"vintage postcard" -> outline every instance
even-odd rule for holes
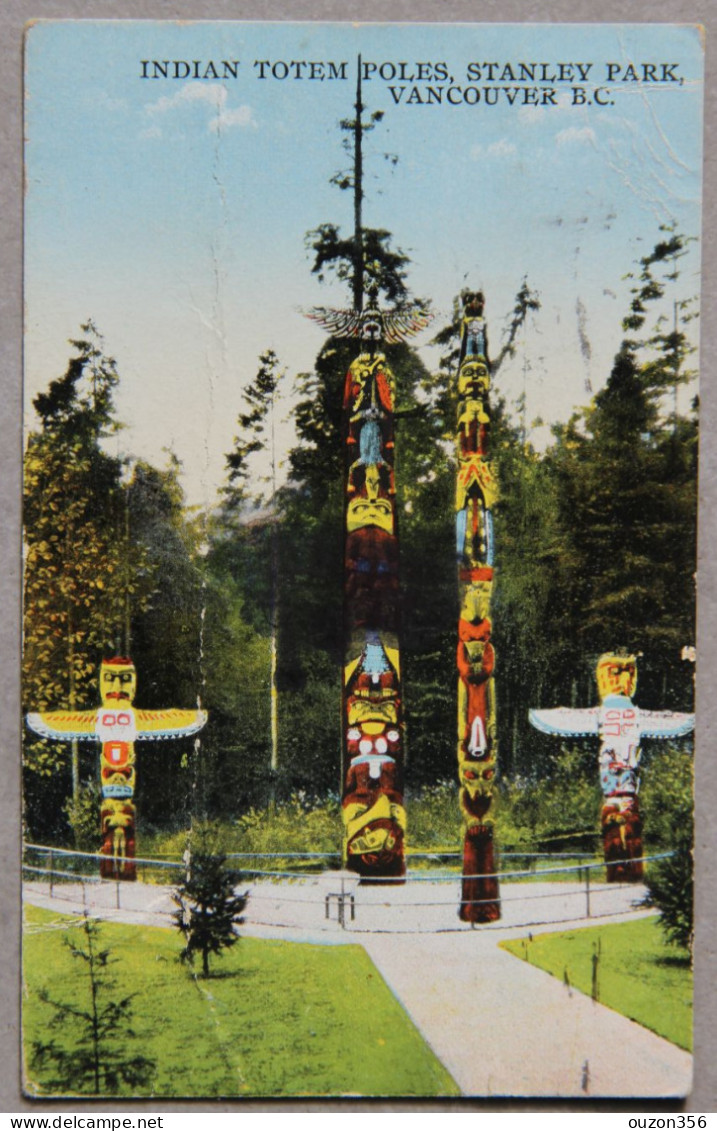
[[[321,1097],[685,1097],[692,1083],[693,789],[703,78],[703,29],[685,24],[388,24],[43,20],[26,29],[23,770],[23,1084],[26,1097],[222,1099]]]

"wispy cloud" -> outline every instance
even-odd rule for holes
[[[504,138],[488,146],[488,154],[492,156],[511,156],[517,152],[517,148],[515,144]]]
[[[596,136],[594,130],[590,127],[570,127],[559,132],[556,136],[556,144],[560,147],[568,145],[579,145],[588,144],[597,149]]]
[[[519,108],[517,113],[519,122],[526,125],[535,125],[543,121],[547,112],[544,106],[528,104]]]
[[[251,127],[256,128],[256,124],[251,107],[246,104],[231,108],[228,104],[228,91],[223,85],[216,83],[192,82],[184,85],[172,96],[162,96],[155,102],[145,106],[145,112],[154,124],[143,132],[144,137],[161,136],[161,128],[158,123],[163,117],[178,110],[187,105],[203,104],[210,108],[212,115],[208,121],[207,127],[210,132],[219,133],[226,129]]]
[[[487,146],[476,144],[471,148],[470,153],[471,158],[475,160],[479,160],[485,157],[508,157],[512,156],[517,152],[517,148],[514,143],[510,142],[505,137]]]

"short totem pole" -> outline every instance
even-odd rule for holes
[[[383,340],[394,344],[428,324],[428,314],[418,310],[389,313],[379,311],[375,285],[363,312],[315,310],[311,316],[339,336],[361,337],[361,352],[350,365],[344,386],[344,501],[345,507],[343,717],[342,814],[344,829],[343,853],[344,865],[361,876],[376,880],[401,878],[405,875],[404,842],[406,819],[403,801],[404,717],[399,634],[398,522],[394,468],[394,414],[395,378],[380,348]]]
[[[27,725],[43,738],[55,741],[87,740],[101,743],[100,770],[101,800],[101,848],[100,875],[105,878],[132,880],[136,879],[135,854],[135,814],[134,797],[136,774],[134,742],[140,740],[158,740],[190,736],[198,732],[206,723],[208,713],[199,709],[138,710],[133,707],[137,684],[136,670],[130,658],[115,657],[102,662],[100,669],[100,686],[101,706],[95,710],[31,713],[27,715]]]
[[[607,653],[598,658],[597,677],[600,706],[584,709],[574,708],[532,709],[529,714],[531,724],[544,733],[561,736],[579,736],[596,735],[600,738],[599,759],[600,782],[604,798],[601,815],[601,825],[608,882],[639,881],[643,875],[642,846],[642,827],[638,799],[641,752],[640,741],[644,738],[667,739],[685,736],[694,729],[694,714],[642,710],[633,703],[637,682],[636,656]]]
[[[497,499],[497,484],[488,458],[490,418],[490,377],[482,293],[470,293],[464,297],[460,354],[457,377],[456,492],[455,499],[459,605],[457,660],[458,678],[458,766],[461,808],[464,830],[462,891],[459,918],[469,922],[489,922],[500,918],[499,888],[494,859],[493,820],[490,814],[497,753],[494,671],[495,662],[490,611],[493,582],[494,552],[492,509]]]

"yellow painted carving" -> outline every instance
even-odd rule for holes
[[[379,496],[380,480],[379,471],[377,465],[371,465],[366,469],[365,484],[365,495],[354,496],[348,503],[346,515],[346,528],[349,533],[368,526],[376,526],[390,534],[394,532],[394,516],[393,501]]]
[[[467,495],[473,485],[477,485],[481,492],[486,508],[491,509],[498,500],[498,488],[496,480],[489,464],[478,455],[472,455],[468,458],[460,461],[456,485],[456,498],[455,507],[457,511],[464,509],[467,503]]]
[[[600,656],[597,666],[597,677],[598,689],[601,700],[611,695],[620,695],[632,698],[635,694],[637,683],[637,676],[636,657],[632,655],[606,653]]]
[[[394,820],[404,832],[406,828],[406,813],[404,807],[391,799],[385,794],[380,794],[374,805],[369,808],[364,804],[356,802],[347,805],[343,810],[342,815],[348,840],[352,840],[359,831],[371,822],[379,820]]]
[[[489,620],[489,615],[493,583],[487,579],[469,584],[465,591],[460,613],[460,618],[474,624],[484,620]]]
[[[480,362],[471,361],[465,363],[461,368],[458,378],[458,389],[459,397],[464,397],[469,393],[480,396],[484,396],[490,391],[490,378],[486,365]]]

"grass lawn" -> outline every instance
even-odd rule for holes
[[[100,941],[117,961],[111,970],[117,981],[115,999],[134,991],[132,1027],[137,1038],[127,1040],[127,1050],[156,1061],[152,1083],[143,1089],[117,1093],[159,1097],[304,1096],[459,1096],[455,1082],[437,1060],[360,945],[325,946],[243,938],[212,965],[215,976],[203,981],[176,960],[182,943],[176,930],[103,922]],[[62,939],[70,934],[85,949],[85,938],[72,917],[26,906],[23,951],[23,1023],[26,1057],[33,1040],[47,1036],[53,1008],[39,999],[38,991],[45,986],[55,1000],[88,1006],[90,992],[85,963],[73,957]],[[26,1092],[44,1095],[42,1074],[26,1069]]]
[[[537,934],[527,938],[504,941],[499,944],[503,949],[569,983],[587,995],[593,995],[593,976],[597,958],[597,999],[603,1004],[632,1019],[684,1049],[692,1050],[692,974],[687,953],[666,943],[655,916],[627,922],[555,933]]]

